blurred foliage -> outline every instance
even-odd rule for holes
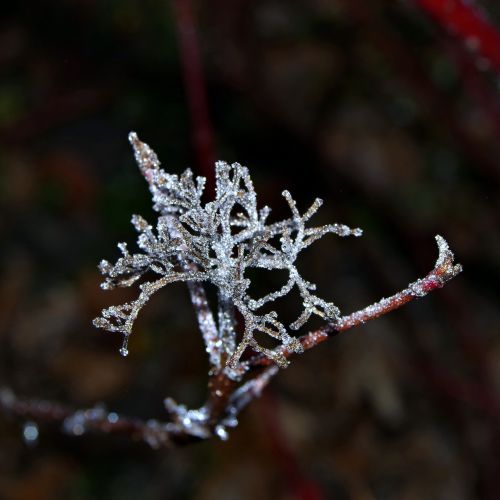
[[[9,500],[211,498],[464,499],[499,498],[500,335],[499,280],[500,85],[497,74],[483,65],[463,42],[445,33],[410,1],[311,0],[217,0],[194,2],[218,156],[227,161],[239,161],[251,169],[262,204],[277,206],[277,217],[287,210],[279,194],[286,186],[305,208],[317,194],[326,199],[320,219],[364,227],[365,237],[352,241],[326,239],[309,250],[302,265],[325,298],[331,298],[347,313],[392,293],[431,268],[436,256],[433,234],[445,235],[466,271],[442,291],[303,355],[278,377],[265,398],[249,409],[227,443],[213,442],[161,453],[105,436],[70,438],[42,425],[39,445],[32,449],[21,442],[21,423],[1,417],[0,424],[0,497]],[[76,407],[104,400],[109,408],[148,418],[163,418],[162,399],[168,394],[193,406],[202,402],[207,365],[185,288],[174,285],[146,308],[131,343],[131,356],[124,361],[117,353],[119,339],[94,330],[90,322],[102,307],[125,300],[129,291],[101,292],[96,265],[101,258],[115,258],[115,241],[132,241],[131,213],[139,213],[152,220],[149,196],[125,138],[132,129],[154,148],[168,169],[175,172],[196,164],[173,13],[168,1],[80,1],[12,2],[2,7],[0,23],[0,226],[0,385],[10,385],[23,395],[56,398]],[[481,1],[492,20],[500,21],[498,3]]]

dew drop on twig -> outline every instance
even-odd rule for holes
[[[124,357],[128,356],[129,352],[128,347],[128,336],[125,336],[123,340],[122,347],[119,349],[119,353]]]
[[[226,441],[229,437],[227,432],[224,426],[222,425],[218,425],[215,429],[215,433],[221,440]]]
[[[26,444],[31,446],[36,445],[38,440],[39,434],[38,425],[34,422],[29,421],[24,424],[23,429],[23,438]]]

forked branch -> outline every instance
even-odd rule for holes
[[[145,421],[120,415],[114,412],[108,412],[102,407],[74,411],[58,404],[47,401],[20,399],[9,389],[0,389],[0,409],[4,412],[24,419],[28,421],[32,420],[61,425],[66,432],[77,436],[89,432],[96,432],[121,435],[134,440],[144,441],[154,448],[159,448],[189,443],[216,436],[222,439],[227,439],[229,428],[236,426],[239,413],[253,400],[261,395],[262,391],[279,370],[269,356],[257,355],[245,362],[248,368],[243,382],[232,379],[225,374],[223,370],[211,375],[209,379],[207,403],[198,410],[190,410],[169,398],[165,399],[165,406],[171,420],[167,422],[152,420]],[[439,234],[436,238],[439,251],[439,255],[434,268],[423,278],[412,283],[403,290],[349,315],[341,316],[335,323],[331,323],[320,329],[298,338],[304,351],[314,347],[336,334],[345,331],[379,317],[435,290],[442,287],[462,270],[461,266],[454,263],[454,257],[445,240]],[[281,346],[276,353],[285,358],[291,357],[292,352]]]

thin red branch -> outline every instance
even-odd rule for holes
[[[58,403],[46,400],[18,398],[10,389],[0,389],[0,410],[5,413],[28,420],[33,420],[51,424],[62,424],[65,431],[70,434],[77,436],[91,431],[119,435],[138,441],[143,441],[154,447],[165,447],[172,444],[180,444],[199,439],[195,436],[180,432],[173,425],[169,427],[156,421],[143,421],[139,419],[121,416],[113,412],[108,412],[99,407],[92,408],[76,411]]]
[[[422,65],[412,49],[407,44],[404,38],[396,33],[389,23],[381,16],[375,12],[371,3],[358,0],[342,0],[341,5],[357,24],[362,27],[364,35],[384,56],[397,72],[398,76],[413,92],[415,97],[421,102],[423,109],[432,115],[434,121],[440,124],[442,129],[451,132],[455,140],[466,156],[471,159],[471,163],[498,181],[498,164],[493,160],[494,156],[461,124],[449,99],[436,89],[426,70]],[[444,5],[445,1],[438,1]]]
[[[214,175],[215,150],[213,129],[209,115],[204,79],[195,20],[193,13],[192,5],[190,0],[173,0],[172,5],[176,24],[183,74],[190,114],[194,147],[197,159],[197,166],[201,175],[207,177],[206,193],[211,196],[215,186]]]
[[[469,49],[477,54],[477,57],[482,57],[484,61],[490,64],[498,71],[500,71],[500,32],[487,18],[484,12],[471,2],[466,2],[462,0],[415,0],[415,2],[423,10],[433,17],[444,29],[464,42]]]
[[[373,304],[351,314],[341,317],[336,323],[332,323],[316,331],[307,334],[299,338],[304,350],[310,349],[326,340],[332,335],[343,332],[386,314],[419,297],[424,296],[437,289],[443,287],[445,283],[461,272],[461,266],[454,263],[454,258],[446,243],[440,236],[436,236],[440,253],[434,269],[423,278],[412,283],[405,289],[388,298],[384,298]],[[273,361],[262,355],[258,355],[248,360],[251,367],[268,366]],[[287,359],[294,353],[282,348],[282,353]]]

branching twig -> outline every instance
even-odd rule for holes
[[[215,435],[222,439],[227,439],[227,428],[236,426],[239,413],[253,400],[261,395],[262,391],[279,370],[270,358],[262,355],[256,355],[246,362],[251,369],[247,374],[248,379],[240,385],[221,372],[212,375],[209,380],[208,390],[209,394],[206,404],[198,410],[189,410],[170,399],[165,400],[165,405],[172,418],[171,422],[160,422],[156,420],[143,421],[138,419],[118,415],[114,412],[108,412],[101,407],[74,411],[61,405],[45,401],[18,399],[10,389],[0,389],[0,410],[27,420],[35,420],[58,424],[62,424],[64,430],[73,435],[81,435],[87,432],[99,432],[122,435],[135,440],[141,440],[156,448],[165,447],[175,444],[183,444],[209,438]],[[405,289],[368,307],[342,317],[336,322],[303,336],[299,340],[304,350],[311,349],[338,332],[343,332],[396,309],[416,298],[421,297],[442,286],[457,275],[461,270],[461,266],[454,263],[454,257],[445,240],[440,236],[436,236],[439,250],[439,255],[435,266],[427,276],[412,283]],[[280,353],[287,359],[292,353],[285,348],[281,348]]]

